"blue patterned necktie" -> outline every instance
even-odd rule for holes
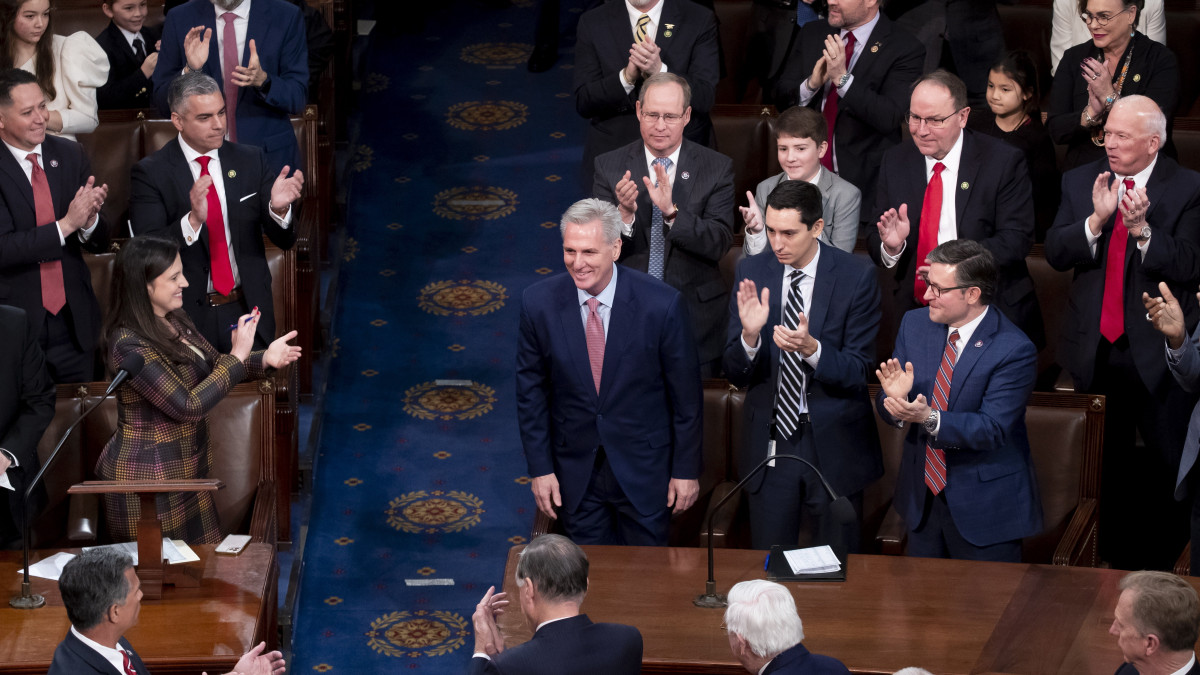
[[[652,203],[652,213],[650,239],[650,254],[648,266],[648,274],[660,280],[664,278],[665,255],[664,217],[659,207]],[[663,166],[664,171],[669,171],[671,163],[670,158],[655,158],[652,163],[653,167]],[[654,170],[655,186],[659,185]]]

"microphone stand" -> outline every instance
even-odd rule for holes
[[[138,373],[144,365],[144,359],[136,354],[130,354],[122,364],[121,369],[106,389],[104,396],[100,397],[73,422],[60,438],[49,458],[28,483],[22,496],[23,556],[23,580],[21,586],[21,595],[12,597],[9,603],[11,607],[19,609],[35,609],[46,605],[43,595],[31,593],[30,570],[31,529],[29,520],[29,502],[31,494],[46,472],[56,460],[63,445],[77,425],[93,411],[127,378]]]

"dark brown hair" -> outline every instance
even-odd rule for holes
[[[808,107],[795,106],[785,110],[775,122],[774,129],[776,141],[780,135],[785,135],[795,138],[809,138],[818,146],[828,140],[827,124],[822,114]]]
[[[149,298],[148,286],[174,263],[179,252],[179,246],[175,241],[155,236],[137,236],[124,243],[116,257],[111,284],[110,303],[103,328],[104,352],[107,357],[118,330],[125,329],[137,334],[152,348],[170,356],[174,362],[180,363],[192,360],[193,354],[164,322],[156,316]],[[190,318],[181,310],[174,310],[169,317],[196,332]],[[116,364],[110,364],[115,370]]]
[[[1022,101],[1022,109],[1025,114],[1032,117],[1039,107],[1040,89],[1038,81],[1036,66],[1030,54],[1024,50],[1015,50],[1009,52],[992,66],[990,70],[999,72],[1013,80],[1021,90],[1020,95],[1031,94],[1029,98]]]
[[[56,65],[52,51],[54,21],[53,23],[54,10],[52,2],[45,29],[35,48],[35,74],[40,87],[48,98],[52,100],[58,95],[54,83]],[[0,43],[0,68],[18,67],[22,64],[15,63],[17,38],[14,32],[16,19],[23,5],[31,0],[0,0]]]

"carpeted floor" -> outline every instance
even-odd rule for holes
[[[513,367],[520,295],[526,286],[563,268],[556,220],[577,195],[576,178],[586,122],[575,114],[568,54],[550,72],[534,75],[526,71],[535,11],[532,0],[516,0],[511,7],[496,10],[471,1],[451,1],[433,11],[420,34],[390,35],[381,21],[369,39],[347,174],[349,182],[346,239],[332,324],[334,357],[329,375],[294,630],[292,672],[379,673],[413,669],[434,673],[462,673],[473,651],[470,613],[488,585],[500,585],[507,549],[528,538],[534,511],[515,419]]]

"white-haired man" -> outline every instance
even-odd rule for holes
[[[849,675],[849,671],[843,663],[831,657],[811,653],[803,645],[803,627],[790,591],[780,584],[763,580],[750,580],[741,582],[732,587],[727,597],[728,603],[724,619],[729,642],[733,654],[747,671],[759,675]]]

